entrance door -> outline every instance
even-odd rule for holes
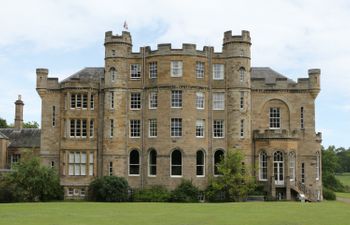
[[[283,157],[283,153],[279,151],[278,151],[274,153],[274,172],[275,184],[278,185],[283,185],[284,183],[284,166]]]

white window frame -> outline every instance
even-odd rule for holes
[[[141,68],[140,64],[130,64],[130,79],[133,80],[137,80],[141,79]]]
[[[206,159],[205,151],[203,150],[198,150],[196,153],[196,177],[205,177],[205,168],[206,168],[205,166],[206,162],[205,157]],[[197,157],[198,152],[202,152],[203,156],[203,164],[198,164]],[[203,171],[203,174],[202,175],[198,175],[198,168],[201,167]]]
[[[196,138],[204,138],[205,134],[205,120],[203,119],[197,119],[196,122],[195,130]]]
[[[149,109],[157,109],[158,103],[158,92],[156,91],[151,91],[149,94]]]
[[[205,96],[203,92],[196,92],[196,108],[199,109],[204,109],[205,107]]]
[[[141,92],[131,92],[130,95],[130,110],[141,110],[142,106],[142,99]]]
[[[94,174],[94,154],[91,150],[89,153],[89,163],[88,161],[89,165],[89,176],[93,176]]]
[[[205,66],[204,62],[197,61],[196,64],[196,78],[199,79],[203,79],[204,77],[204,64]]]
[[[141,120],[133,119],[129,121],[129,137],[132,138],[140,138],[141,136]]]
[[[171,61],[171,77],[182,77],[183,73],[183,62],[181,61],[175,60],[177,61]]]
[[[267,153],[265,151],[261,151],[259,155],[259,180],[262,181],[267,181],[267,162],[268,164],[267,157]]]
[[[213,64],[213,80],[224,80],[224,73],[225,69],[224,68],[224,64]]]
[[[154,62],[150,62],[149,65],[149,78],[152,79],[157,79],[158,71],[156,70],[158,70],[157,66],[157,62],[156,61]]]
[[[157,119],[149,119],[149,138],[153,138],[157,137],[157,132],[158,134],[157,129],[158,131],[157,126]]]
[[[69,121],[70,125],[69,136],[71,138],[86,138],[87,132],[87,120],[85,119],[70,119]],[[72,135],[72,130],[73,132],[74,135]],[[84,125],[85,122],[85,127]]]
[[[88,175],[86,173],[87,167],[86,169],[87,160],[86,162],[87,152],[83,151],[71,151],[69,152],[68,153],[68,175],[71,176],[84,176]]]
[[[172,90],[171,93],[171,108],[182,108],[183,102],[182,94],[182,90]]]
[[[245,70],[242,66],[239,70],[240,81],[242,84],[245,80]]]
[[[178,178],[183,176],[183,153],[178,149],[176,149],[172,151],[170,155],[170,176],[176,178]],[[173,164],[172,160],[173,156],[173,154],[175,151],[179,151],[181,155],[181,164]],[[181,174],[179,175],[173,175],[173,167],[180,167],[181,169]]]
[[[128,163],[128,175],[131,176],[140,176],[141,172],[141,158],[140,151],[136,150],[138,149],[134,149],[129,152]],[[138,162],[137,164],[133,163],[132,165],[131,160],[131,154],[134,150],[135,151],[138,153]],[[131,166],[137,166],[138,168],[138,173],[135,173],[131,174],[130,172]]]
[[[225,136],[225,127],[224,120],[222,119],[214,119],[213,122],[213,138],[224,138]],[[221,127],[218,127],[219,126]],[[221,130],[218,130],[219,129]]]
[[[89,132],[89,137],[92,138],[94,137],[94,119],[90,119]]]
[[[153,150],[149,151],[148,156],[148,176],[151,177],[156,177],[157,175],[157,155],[158,155],[156,150],[155,149],[151,149]],[[155,152],[155,163],[151,163],[151,152]],[[152,168],[152,167],[155,168],[155,174],[151,174]]]
[[[295,152],[290,152],[289,155],[289,173],[290,181],[295,181],[296,169],[296,157]]]
[[[223,92],[214,92],[213,95],[213,110],[225,110],[225,93]]]
[[[182,129],[183,131],[182,126],[182,118],[171,118],[170,123],[171,123],[170,130],[170,135],[173,139],[174,138],[182,137],[182,132],[183,134]]]
[[[281,113],[280,108],[276,107],[271,107],[269,111],[269,125],[270,129],[280,129],[281,127]]]

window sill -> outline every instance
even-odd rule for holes
[[[205,178],[205,175],[196,175],[197,178]]]
[[[128,174],[128,176],[135,177],[139,177],[141,175],[139,174]]]
[[[171,178],[182,178],[184,176],[180,175],[170,175]]]

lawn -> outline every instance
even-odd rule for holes
[[[32,203],[0,204],[0,225],[64,225],[68,224],[77,225],[89,224],[94,225],[103,225],[108,224],[119,225],[146,225],[150,224],[155,225],[181,225],[204,225],[208,224],[219,225],[225,224],[230,225],[240,224],[241,225],[262,225],[266,224],[271,225],[330,225],[340,225],[349,224],[350,216],[350,203],[334,202],[311,203],[289,202],[265,202],[231,203],[213,204],[209,203],[197,204],[157,203],[101,203],[79,202],[41,203]]]
[[[346,193],[336,192],[336,195],[337,197],[346,198],[350,199],[350,193]]]
[[[341,183],[345,185],[350,186],[350,173],[343,173],[341,174],[337,174],[336,177],[337,178],[341,181]]]

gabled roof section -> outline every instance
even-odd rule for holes
[[[99,82],[100,80],[100,78],[104,77],[104,67],[86,67],[81,70],[75,73],[62,81],[61,82],[61,83],[72,82],[80,81],[87,82]]]
[[[295,84],[297,83],[283,75],[275,71],[268,67],[252,67],[251,70],[251,78],[252,80],[256,79],[258,80],[265,79],[265,83],[268,84],[275,84],[276,82],[276,80],[286,80],[288,83]]]
[[[9,139],[7,136],[2,133],[1,132],[0,130],[0,139]]]
[[[18,130],[14,128],[0,128],[0,132],[8,138],[10,143],[9,147],[18,148],[40,148],[40,142],[41,130],[36,128],[25,128]]]

